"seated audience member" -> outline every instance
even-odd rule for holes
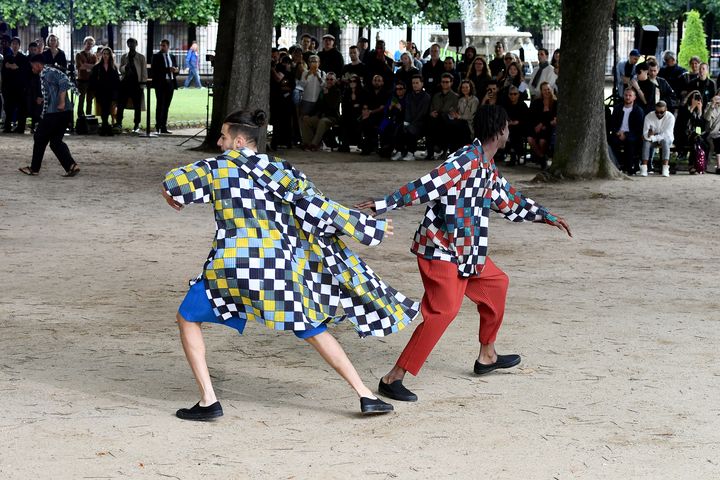
[[[473,82],[476,95],[481,100],[484,98],[488,84],[492,79],[488,65],[484,57],[482,56],[476,56],[466,72],[465,78]]]
[[[317,151],[321,145],[324,136],[331,128],[339,122],[340,115],[339,111],[341,100],[341,91],[337,81],[337,77],[333,72],[329,72],[325,78],[325,82],[322,88],[322,93],[316,103],[314,111],[311,115],[304,115],[302,119],[301,128],[301,132],[305,150]]]
[[[465,79],[460,84],[459,91],[460,95],[458,101],[457,111],[453,115],[454,118],[466,122],[466,129],[461,128],[457,130],[458,145],[466,145],[472,142],[474,138],[474,120],[479,104],[479,100],[475,94],[474,89],[474,84],[469,80]]]
[[[393,152],[395,140],[401,133],[404,126],[404,118],[406,98],[406,85],[402,82],[397,82],[394,87],[394,93],[390,98],[384,109],[383,118],[379,127],[380,144],[379,155],[382,157],[390,157],[394,161],[402,159],[402,155],[399,150]]]
[[[421,71],[423,78],[424,87],[431,96],[440,91],[440,81],[444,71],[444,63],[440,58],[440,46],[436,43],[431,45],[429,50],[430,54],[430,58],[422,67]]]
[[[401,155],[401,159],[405,161],[411,161],[415,159],[414,153],[417,149],[417,145],[418,141],[422,136],[425,130],[430,106],[431,98],[428,93],[424,91],[422,75],[417,74],[411,79],[412,91],[406,94],[403,128],[398,131],[395,140],[395,148]]]
[[[113,51],[108,47],[103,47],[102,52],[101,61],[94,66],[91,72],[90,81],[90,88],[94,93],[99,109],[102,125],[99,133],[102,136],[112,136],[113,132],[112,127],[108,119],[112,112],[113,102],[117,101],[120,84],[120,80],[119,73],[115,64]]]
[[[465,50],[463,54],[462,59],[458,62],[456,67],[457,71],[462,78],[466,78],[466,76],[477,54],[476,48],[472,46],[468,46]]]
[[[549,60],[549,51],[543,47],[538,50],[538,66],[533,73],[532,79],[527,82],[532,99],[536,98],[540,96],[540,85],[544,82],[549,83],[554,91],[557,78],[555,74],[553,66],[550,65]]]
[[[644,120],[644,115],[642,110],[635,102],[637,94],[633,88],[626,88],[623,95],[623,105],[615,107],[610,120],[609,128],[611,133],[610,140],[610,145],[614,155],[618,163],[617,167],[629,175],[634,175],[639,169],[638,163],[636,155],[639,143],[642,139],[642,131]]]
[[[688,83],[687,87],[689,91],[696,90],[701,93],[704,106],[705,105],[709,105],[716,92],[716,86],[713,80],[709,78],[709,67],[707,63],[700,63],[698,70],[699,72],[696,78]]]
[[[480,102],[481,105],[496,105],[498,98],[498,84],[496,80],[490,80],[486,85],[485,93]]]
[[[704,116],[707,123],[707,136],[712,145],[716,162],[715,173],[720,175],[720,95],[716,95],[712,100],[710,104],[706,109]]]
[[[361,155],[369,155],[377,150],[378,142],[378,129],[383,116],[383,110],[389,98],[389,94],[385,87],[385,83],[383,77],[378,74],[373,77],[370,88],[366,90],[364,102],[360,118],[362,138],[361,145]]]
[[[501,78],[498,82],[499,90],[497,100],[499,104],[504,105],[508,102],[508,94],[510,87],[515,86],[521,94],[521,100],[527,100],[527,86],[524,81],[522,70],[518,63],[512,62],[502,74]]]
[[[366,65],[366,75],[364,83],[367,87],[371,85],[375,76],[378,75],[382,77],[384,86],[391,86],[394,79],[394,62],[392,58],[388,57],[385,53],[385,42],[382,40],[377,40],[374,51],[363,60]]]
[[[520,99],[521,98],[519,90],[515,86],[509,88],[508,95],[509,100],[505,107],[508,114],[509,138],[505,148],[502,153],[510,156],[509,160],[512,165],[520,163],[524,163],[524,156],[525,152],[524,143],[528,135],[527,130],[527,126],[530,116],[529,108],[525,102]]]
[[[416,75],[420,73],[418,69],[414,65],[413,61],[408,52],[401,53],[400,62],[400,67],[395,73],[395,83],[402,82],[407,86],[411,85],[412,78]]]
[[[349,48],[349,53],[350,63],[343,65],[341,77],[341,86],[346,87],[352,77],[357,76],[361,78],[365,78],[367,74],[367,67],[360,59],[360,53],[357,46],[354,45]]]
[[[365,101],[365,91],[362,86],[361,77],[354,75],[349,79],[348,84],[343,94],[342,104],[341,129],[341,145],[338,151],[345,152],[350,152],[350,145],[360,145],[361,141],[361,130],[360,119]]]
[[[542,166],[540,167],[547,168],[550,164],[550,157],[554,139],[554,135],[557,122],[557,100],[553,91],[549,83],[544,83],[540,85],[541,96],[531,102],[528,141],[534,160]]]
[[[442,158],[448,150],[453,150],[459,146],[457,134],[460,128],[464,128],[464,121],[457,120],[456,116],[458,105],[458,95],[451,90],[453,79],[452,74],[443,74],[440,81],[440,91],[434,94],[431,101],[429,124],[426,136],[427,159],[433,159],[436,148],[441,153]]]
[[[455,63],[453,58],[448,56],[444,59],[443,66],[444,70],[443,73],[450,73],[453,77],[452,90],[457,93],[459,88],[460,82],[460,76],[457,72],[455,68]]]
[[[667,51],[663,54],[664,65],[658,72],[658,77],[665,79],[674,92],[674,97],[671,103],[668,103],[668,109],[674,113],[679,106],[681,101],[680,95],[685,88],[685,81],[682,75],[687,71],[677,64],[675,53],[671,51]],[[661,98],[667,102],[668,102],[666,98]]]
[[[705,150],[705,146],[702,135],[706,127],[706,121],[703,114],[704,110],[704,106],[701,93],[696,90],[688,93],[685,103],[678,110],[675,122],[675,140],[674,142],[679,159],[688,155],[689,173],[696,173],[696,165],[698,158],[699,149]],[[671,164],[671,171],[674,169]]]
[[[674,139],[674,129],[675,119],[671,112],[667,112],[667,103],[661,100],[655,106],[655,110],[647,114],[644,120],[643,133],[642,163],[640,167],[639,175],[645,177],[648,175],[648,167],[651,157],[651,153],[654,147],[660,147],[662,159],[663,164],[662,169],[662,176],[669,177],[669,168],[670,148]]]

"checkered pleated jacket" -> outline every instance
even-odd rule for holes
[[[419,179],[409,183],[374,204],[378,215],[394,208],[429,203],[422,221],[414,237],[411,251],[417,255],[430,260],[441,260],[457,263],[459,277],[469,277],[481,273],[487,255],[489,214],[493,210],[503,215],[506,219],[516,222],[528,221],[543,222],[557,220],[546,209],[520,193],[500,174],[493,160],[485,158],[480,141],[476,140],[471,144],[462,148],[450,156],[443,164]]]
[[[386,284],[338,238],[346,234],[367,245],[378,245],[385,234],[386,223],[345,207],[323,196],[305,176],[285,161],[243,149],[172,170],[166,176],[163,187],[179,204],[212,203],[215,211],[216,235],[202,274],[190,283],[203,280],[215,314],[220,321],[236,318],[255,320],[272,329],[302,331],[330,322],[335,323],[346,318],[352,322],[361,337],[369,335],[384,336],[402,329],[417,315],[419,305]],[[338,306],[342,306],[344,314],[338,314]]]

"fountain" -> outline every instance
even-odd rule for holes
[[[507,0],[459,0],[461,12],[465,28],[465,46],[461,49],[471,45],[475,47],[478,53],[490,58],[494,57],[494,46],[497,41],[502,41],[505,45],[507,51],[516,50],[524,46],[526,49],[532,35],[528,32],[521,32],[514,28],[506,25]],[[431,34],[430,38],[432,42],[437,43],[442,47],[447,47],[449,35],[445,32]]]

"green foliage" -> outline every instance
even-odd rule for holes
[[[650,24],[662,27],[668,27],[682,15],[686,9],[686,0],[655,0],[651,1],[641,0],[617,0],[616,9],[617,9],[618,21],[620,25],[632,25],[636,23],[643,24]]]
[[[561,0],[508,0],[507,24],[522,30],[540,30],[544,27],[555,27],[560,26],[561,22],[562,10]]]
[[[698,56],[702,62],[708,62],[709,54],[706,43],[706,36],[701,18],[699,12],[695,10],[691,10],[686,16],[680,50],[678,56],[678,64],[684,67],[688,65],[690,58],[694,56]]]

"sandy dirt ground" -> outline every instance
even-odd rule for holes
[[[0,137],[0,263],[5,285],[0,298],[0,479],[107,479],[132,478],[220,479],[479,479],[720,479],[720,240],[720,176],[713,175],[533,185],[534,167],[503,168],[505,175],[531,197],[568,219],[576,238],[566,238],[559,230],[539,224],[512,224],[495,215],[491,220],[490,256],[511,278],[506,316],[497,345],[500,352],[522,354],[519,368],[476,378],[471,369],[478,350],[478,316],[468,301],[417,377],[405,381],[421,398],[417,403],[396,402],[393,415],[361,418],[354,394],[306,343],[253,322],[242,337],[222,325],[207,328],[208,360],[226,416],[214,423],[183,422],[173,412],[197,402],[197,390],[180,346],[174,316],[190,278],[200,271],[215,228],[209,206],[193,206],[179,213],[167,207],[158,190],[165,171],[207,156],[178,147],[178,138],[69,138],[68,142],[83,172],[67,180],[49,150],[40,177],[24,177],[16,169],[30,162],[31,137]],[[352,154],[294,152],[285,154],[329,196],[347,204],[385,194],[431,169],[432,162],[387,162]],[[421,299],[422,285],[409,244],[424,207],[416,207],[389,214],[396,224],[396,235],[376,248],[353,246],[385,280],[412,298]],[[391,337],[358,339],[349,323],[332,329],[372,390],[409,339],[413,327]]]

